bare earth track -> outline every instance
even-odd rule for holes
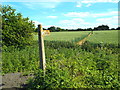
[[[91,33],[89,34],[83,39],[76,43],[79,45],[81,45],[88,39],[86,38],[90,36],[94,33]]]
[[[26,81],[31,77],[32,79],[33,75],[28,75],[24,76],[20,73],[9,73],[2,76],[2,82],[0,86],[2,89],[3,90],[21,90],[25,85],[26,87]]]

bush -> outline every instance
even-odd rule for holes
[[[26,45],[30,45],[32,38],[32,33],[34,30],[34,25],[32,21],[29,21],[29,18],[23,18],[21,14],[22,13],[17,13],[15,12],[16,10],[12,8],[13,7],[6,5],[8,6],[2,6],[2,13],[1,11],[2,15],[2,39],[3,45],[10,46],[20,47],[24,47]]]

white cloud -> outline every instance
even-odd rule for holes
[[[96,20],[97,22],[109,24],[114,24],[118,23],[118,16],[112,16],[114,17],[106,18],[100,18]]]
[[[60,3],[58,2],[26,2],[28,3],[23,3],[23,5],[24,5],[31,9],[34,9],[42,7],[43,8],[54,8]]]
[[[0,2],[75,2],[82,1],[83,3],[92,2],[110,2],[115,3],[119,1],[120,0],[22,0],[24,1],[19,0],[15,1],[17,0],[3,0]]]
[[[76,7],[81,7],[82,5],[83,4],[80,4],[76,5]]]
[[[17,0],[2,0],[2,2],[63,2],[63,0],[22,0],[24,1],[19,0],[15,1]],[[67,1],[69,0],[64,0]]]
[[[113,17],[105,18],[100,18],[95,20],[93,17],[93,21],[86,21],[83,19],[79,18],[75,18],[68,20],[61,20],[59,23],[61,28],[75,29],[80,28],[91,28],[89,27],[93,28],[96,27],[100,25],[107,25],[111,28],[114,28],[112,27],[117,28],[118,26],[118,16],[111,16]]]
[[[65,14],[63,14],[64,16],[69,17],[83,17],[81,18],[88,17],[98,17],[109,16],[113,16],[118,15],[118,11],[112,11],[110,12],[101,13],[97,13],[83,12],[69,12]]]
[[[58,2],[47,2],[45,3],[41,3],[40,5],[45,8],[54,8],[60,3]]]
[[[85,3],[86,7],[90,7],[93,3],[107,3],[105,2],[110,3],[118,3],[120,1],[118,0],[79,0],[81,1],[77,1],[77,3],[76,7],[79,7],[84,6]],[[86,4],[87,4],[87,5],[86,6]]]
[[[118,0],[82,0],[81,3],[98,3],[103,2],[104,4],[104,2],[117,3],[120,1]]]
[[[82,7],[82,3],[81,2],[77,2],[76,8],[77,7]]]
[[[107,16],[118,15],[118,11],[110,11],[112,12],[100,13],[92,14],[93,17],[100,17]]]
[[[101,24],[107,25],[111,28],[114,28],[112,27],[117,28],[118,26],[118,16],[115,16],[107,18],[102,18],[96,19],[96,23],[97,21],[98,25],[103,25]]]
[[[47,16],[47,18],[51,18],[54,19],[58,17],[56,16]]]
[[[90,15],[90,13],[88,12],[70,12],[66,14],[62,14],[65,16],[68,17],[86,17]]]
[[[61,20],[59,23],[62,28],[74,29],[81,28],[86,28],[90,23],[83,20],[85,19],[77,18],[73,18],[75,19],[65,20]]]
[[[92,4],[87,4],[86,7],[90,7],[91,5]]]
[[[60,21],[59,23],[60,23],[62,27],[67,27],[72,29],[73,27],[73,29],[80,28],[87,28],[92,27],[92,28],[103,24],[106,25],[108,25],[111,29],[112,27],[116,28],[118,25],[118,11],[113,11],[109,12],[101,13],[97,13],[83,12],[69,12],[65,14],[62,14],[67,17],[71,17],[74,19]],[[87,19],[85,18],[90,18],[94,20],[92,21],[86,21],[83,19]]]

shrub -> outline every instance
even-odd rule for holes
[[[22,13],[17,13],[15,12],[16,10],[12,8],[13,7],[6,5],[8,6],[2,6],[2,13],[1,11],[2,15],[2,39],[3,45],[10,46],[20,47],[24,47],[25,45],[29,45],[31,43],[32,37],[32,33],[34,30],[34,26],[33,22],[28,19],[30,18],[23,18],[21,14]]]

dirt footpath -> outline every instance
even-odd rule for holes
[[[31,78],[29,77],[33,78],[33,75],[30,75],[24,76],[20,73],[11,73],[7,74],[6,73],[3,77],[2,75],[2,83],[0,83],[0,88],[2,88],[2,90],[22,90],[19,88],[24,88],[22,87],[26,86],[26,80],[27,82],[28,78]]]
[[[76,43],[79,45],[80,45],[84,44],[87,39],[87,37],[91,36],[93,33],[93,32],[89,34],[83,39]]]

